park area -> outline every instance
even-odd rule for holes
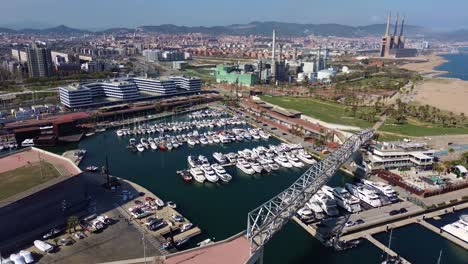
[[[325,122],[344,125],[353,126],[364,128],[372,127],[373,124],[365,120],[356,117],[352,117],[350,112],[346,110],[346,106],[336,103],[313,98],[301,98],[289,96],[260,96],[263,101],[285,108],[299,111],[306,115],[320,120]],[[403,124],[396,124],[395,120],[389,119],[383,124],[379,130],[382,136],[394,139],[398,139],[405,136],[412,137],[418,137],[438,135],[445,135],[468,134],[468,129],[459,127],[445,127],[441,125],[424,122],[420,121],[415,118],[408,118],[407,123]],[[366,111],[366,107],[360,107],[358,111]]]
[[[45,183],[51,179],[59,177],[60,173],[57,171],[53,165],[44,161],[42,161],[37,163],[29,164],[19,168],[1,173],[0,174],[0,201],[32,188],[38,185]]]

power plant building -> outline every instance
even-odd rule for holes
[[[243,71],[237,66],[225,65],[221,64],[216,66],[216,82],[219,83],[238,84],[242,86],[252,86],[258,83],[258,75],[252,72],[247,72]]]
[[[404,17],[401,23],[400,31],[398,32],[398,26],[399,21],[398,15],[396,16],[393,34],[390,36],[390,27],[391,21],[390,14],[387,19],[386,30],[385,34],[382,38],[380,53],[380,57],[392,57],[396,58],[407,57],[413,57],[417,55],[417,50],[413,49],[405,48],[405,43],[406,39],[404,35],[405,18]]]

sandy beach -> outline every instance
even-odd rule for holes
[[[447,62],[447,60],[437,54],[432,54],[432,55],[417,57],[416,56],[415,60],[419,59],[424,62],[414,62],[402,65],[401,68],[403,68],[409,70],[416,71],[424,75],[437,75],[447,73],[444,71],[440,71],[433,69],[436,67],[441,65],[446,62]]]
[[[420,104],[427,104],[446,111],[451,111],[455,113],[463,113],[468,116],[467,97],[468,99],[468,81],[466,81],[455,79],[433,78],[427,78],[415,86],[416,92],[415,101]]]

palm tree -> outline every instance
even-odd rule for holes
[[[71,233],[71,229],[73,228],[73,231],[76,232],[76,226],[77,226],[79,222],[78,217],[73,215],[69,217],[67,223],[67,227],[68,233],[72,234]]]

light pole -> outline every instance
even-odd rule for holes
[[[145,264],[147,263],[146,260],[146,250],[145,239],[145,235],[143,232],[142,237],[143,248],[144,258],[144,262]]]

